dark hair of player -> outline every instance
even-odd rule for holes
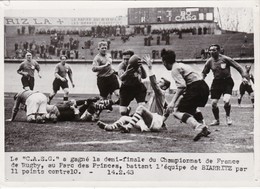
[[[126,55],[130,55],[130,56],[134,55],[134,51],[132,50],[126,50],[121,54]]]
[[[214,46],[215,47],[217,47],[217,50],[220,51],[220,46],[217,44],[211,44],[209,47],[209,49]]]
[[[61,55],[60,58],[61,60],[63,56],[64,57],[67,59],[67,56],[63,55]]]
[[[170,87],[171,83],[170,81],[162,77],[161,79],[164,81],[164,87],[165,85],[164,90],[166,90]]]
[[[170,50],[162,49],[161,51],[161,55],[163,62],[164,60],[167,64],[171,64],[175,63],[176,57],[176,55],[174,51]]]

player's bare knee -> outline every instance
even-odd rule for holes
[[[223,98],[223,100],[225,104],[229,104],[230,102],[231,95],[229,94],[225,94]]]
[[[139,105],[136,110],[136,112],[140,113],[141,114],[142,114],[145,108],[143,105]]]
[[[69,94],[69,89],[67,88],[64,89],[64,94],[67,95]]]

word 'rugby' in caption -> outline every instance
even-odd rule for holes
[[[236,173],[247,172],[248,170],[247,166],[242,166],[239,159],[208,158],[171,158],[162,156],[160,157],[139,157],[141,156],[133,157],[128,156],[122,157],[117,156],[115,157],[111,157],[107,156],[103,157],[96,156],[78,157],[56,156],[24,156],[18,157],[11,155],[9,163],[9,170],[11,175],[57,175],[76,175],[102,173],[106,175],[127,175],[129,176],[141,173],[146,170],[163,173],[164,172],[173,172],[196,171],[203,171],[232,172]]]

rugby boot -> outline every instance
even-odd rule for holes
[[[105,128],[107,124],[101,121],[98,121],[97,124],[98,125],[100,129],[105,129]]]
[[[232,125],[232,121],[230,117],[231,116],[227,116],[226,118],[226,122],[228,126]]]
[[[198,141],[199,140],[203,137],[206,137],[212,132],[208,131],[208,127],[205,125],[200,124],[200,125],[195,128],[195,130],[197,133],[193,139],[194,141]]]
[[[209,125],[211,126],[215,126],[220,125],[220,124],[219,120],[215,120]]]

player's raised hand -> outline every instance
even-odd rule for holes
[[[152,60],[149,54],[146,54],[143,58],[144,61],[147,65],[150,70],[152,67]]]

